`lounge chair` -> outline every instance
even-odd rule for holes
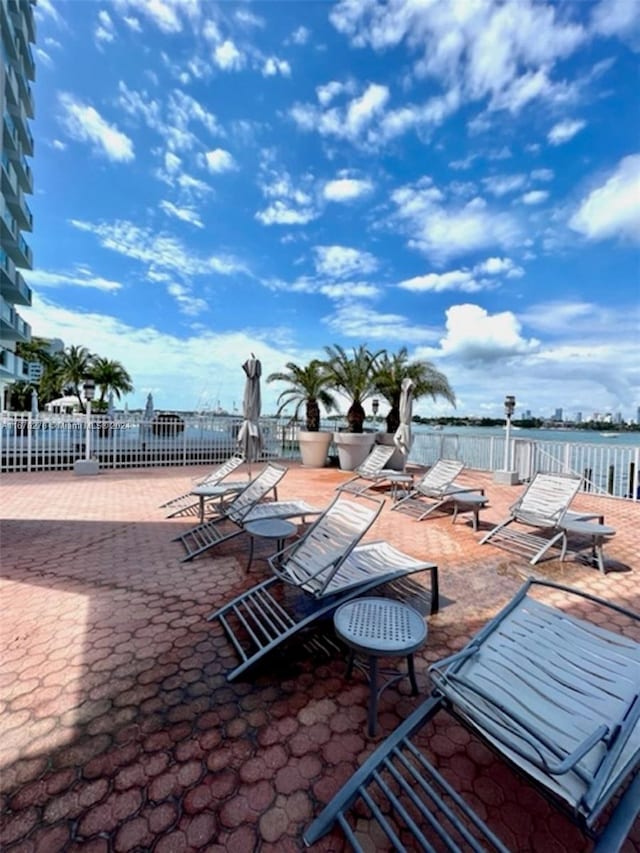
[[[226,480],[228,476],[244,463],[244,459],[240,456],[232,456],[225,462],[214,469],[206,476],[197,481],[191,490],[172,499],[162,504],[160,508],[168,509],[167,518],[199,514],[202,522],[204,513],[204,504],[211,500],[219,500],[226,496],[243,490],[248,484],[249,480]]]
[[[187,554],[182,558],[182,562],[188,561],[218,545],[244,532],[243,524],[249,521],[270,518],[289,518],[300,517],[304,521],[307,516],[320,514],[321,509],[310,505],[301,500],[261,502],[269,493],[274,490],[288,469],[269,463],[239,494],[228,503],[221,505],[219,514],[214,518],[198,525],[175,537],[173,541],[181,541]]]
[[[480,544],[491,542],[507,550],[530,557],[530,562],[533,566],[551,547],[563,539],[564,533],[560,523],[566,518],[585,520],[593,515],[569,512],[568,508],[580,487],[582,478],[570,475],[542,473],[536,473],[517,501],[510,507],[508,516],[493,528],[480,540]],[[551,536],[546,538],[538,534],[511,527],[514,523],[526,527],[532,527],[550,532]]]
[[[361,465],[356,468],[352,477],[344,483],[337,486],[336,491],[352,493],[356,496],[365,494],[373,485],[383,483],[389,475],[397,472],[385,471],[385,466],[395,451],[395,446],[375,445]]]
[[[589,594],[551,583],[528,580],[512,601],[473,638],[461,652],[430,667],[434,693],[393,732],[355,773],[305,832],[304,841],[310,847],[338,822],[353,850],[360,850],[355,824],[370,819],[378,824],[378,844],[388,838],[388,850],[508,850],[473,809],[430,761],[426,736],[416,737],[424,725],[442,710],[452,714],[572,817],[587,835],[599,837],[595,851],[611,853],[620,849],[640,810],[640,643],[541,602],[533,587],[568,592],[583,613],[586,600],[617,622],[621,615],[640,626],[640,616]],[[605,825],[602,819],[609,803],[629,783]]]
[[[461,473],[464,467],[463,463],[456,460],[440,459],[413,485],[407,494],[392,506],[392,510],[401,510],[411,515],[420,521],[451,500],[453,495],[465,492],[481,492],[481,489],[463,485],[454,480]]]
[[[386,583],[426,570],[431,571],[431,613],[438,612],[437,568],[433,563],[422,561],[401,552],[386,542],[359,543],[379,514],[384,502],[366,496],[358,502],[339,494],[299,540],[293,542],[269,560],[273,576],[251,588],[209,615],[209,621],[219,620],[229,637],[241,661],[226,677],[232,681],[268,653],[319,619],[329,617],[340,604]]]

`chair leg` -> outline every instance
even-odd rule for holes
[[[414,655],[412,653],[407,656],[408,672],[409,677],[412,688],[412,695],[418,695],[418,688],[415,673]]]

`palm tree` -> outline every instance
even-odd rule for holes
[[[326,389],[328,382],[328,374],[326,368],[320,360],[314,359],[305,366],[300,366],[292,362],[285,363],[285,371],[272,373],[267,378],[267,382],[278,381],[288,383],[289,387],[284,389],[276,399],[279,405],[278,416],[289,403],[295,403],[294,418],[297,418],[301,407],[305,405],[306,430],[310,432],[318,432],[320,427],[320,403],[328,410],[335,408],[336,404],[334,397]]]
[[[100,390],[100,394],[97,404],[98,409],[102,408],[107,395],[112,391],[119,400],[122,393],[129,393],[134,390],[130,375],[119,361],[111,360],[97,355],[93,360],[90,373]]]
[[[63,385],[67,385],[71,387],[72,393],[76,395],[80,403],[81,411],[85,412],[84,402],[80,393],[80,385],[91,372],[92,362],[93,356],[86,347],[82,346],[71,345],[64,350],[61,361],[62,366],[61,375]]]
[[[413,382],[413,399],[429,396],[435,401],[439,397],[443,397],[455,406],[455,395],[445,375],[436,369],[430,362],[423,360],[409,361],[407,347],[402,347],[398,352],[390,356],[386,352],[378,363],[374,382],[376,391],[388,401],[390,408],[386,420],[388,433],[395,433],[400,423],[399,406],[403,379],[410,378]]]
[[[337,344],[332,346],[326,346],[325,351],[327,355],[326,367],[330,384],[351,399],[351,404],[347,413],[348,431],[352,433],[362,433],[365,415],[362,403],[376,391],[374,382],[377,369],[378,359],[384,354],[384,350],[373,353],[363,344],[352,350],[352,355],[348,355],[344,348]]]

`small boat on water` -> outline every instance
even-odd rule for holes
[[[616,438],[620,436],[622,434],[619,432],[600,432],[599,434],[604,437]]]

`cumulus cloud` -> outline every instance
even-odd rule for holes
[[[548,133],[547,138],[550,143],[555,146],[563,144],[571,139],[585,127],[586,122],[582,120],[564,120],[554,125]]]
[[[275,56],[271,56],[266,59],[263,65],[262,70],[263,76],[268,77],[279,75],[286,77],[291,76],[291,68],[288,61],[279,59]]]
[[[468,304],[452,305],[446,312],[446,336],[440,341],[442,354],[466,361],[487,363],[536,351],[540,342],[533,338],[527,339],[522,336],[521,324],[513,313],[508,311],[491,314],[476,304]]]
[[[378,312],[366,306],[348,302],[337,307],[330,315],[323,318],[323,323],[335,333],[359,341],[392,341],[402,345],[411,344],[424,344],[437,339],[434,331],[426,327],[413,324],[406,316],[399,314]]]
[[[378,266],[378,262],[374,256],[367,252],[339,245],[317,246],[314,249],[316,271],[322,275],[338,278],[346,278],[353,275],[365,275],[376,270]]]
[[[61,123],[69,136],[77,141],[90,143],[95,152],[114,162],[128,162],[134,159],[134,150],[132,140],[114,126],[109,124],[98,112],[95,108],[76,99],[70,94],[62,93],[59,97],[62,113],[60,119]]]
[[[322,191],[323,196],[327,201],[340,202],[348,202],[370,193],[373,189],[372,183],[368,180],[358,179],[346,177],[341,177],[327,182]]]
[[[207,152],[204,156],[206,164],[210,172],[215,173],[220,173],[230,171],[236,169],[236,164],[234,159],[230,152],[221,148],[217,148]]]
[[[491,289],[495,287],[495,281],[496,277],[517,278],[524,274],[524,270],[518,266],[509,258],[491,257],[469,269],[452,270],[444,273],[430,273],[404,280],[398,283],[399,288],[414,292],[442,292],[449,291],[474,292],[484,289]]]
[[[295,185],[289,173],[283,170],[269,169],[263,166],[261,178],[259,182],[260,188],[264,196],[268,199],[274,199],[266,208],[256,213],[254,217],[264,225],[304,225],[316,218],[318,213],[313,204],[313,199],[303,187]]]
[[[521,198],[522,202],[527,205],[534,205],[539,204],[543,202],[547,199],[549,195],[548,191],[544,190],[533,190],[524,194]]]
[[[244,54],[240,52],[232,40],[228,39],[214,47],[212,58],[214,62],[221,70],[228,71],[241,70],[244,66],[246,62],[246,58]]]
[[[623,158],[610,176],[602,185],[591,191],[581,203],[569,222],[569,226],[589,240],[600,240],[618,237],[636,242],[640,241],[640,153]]]

